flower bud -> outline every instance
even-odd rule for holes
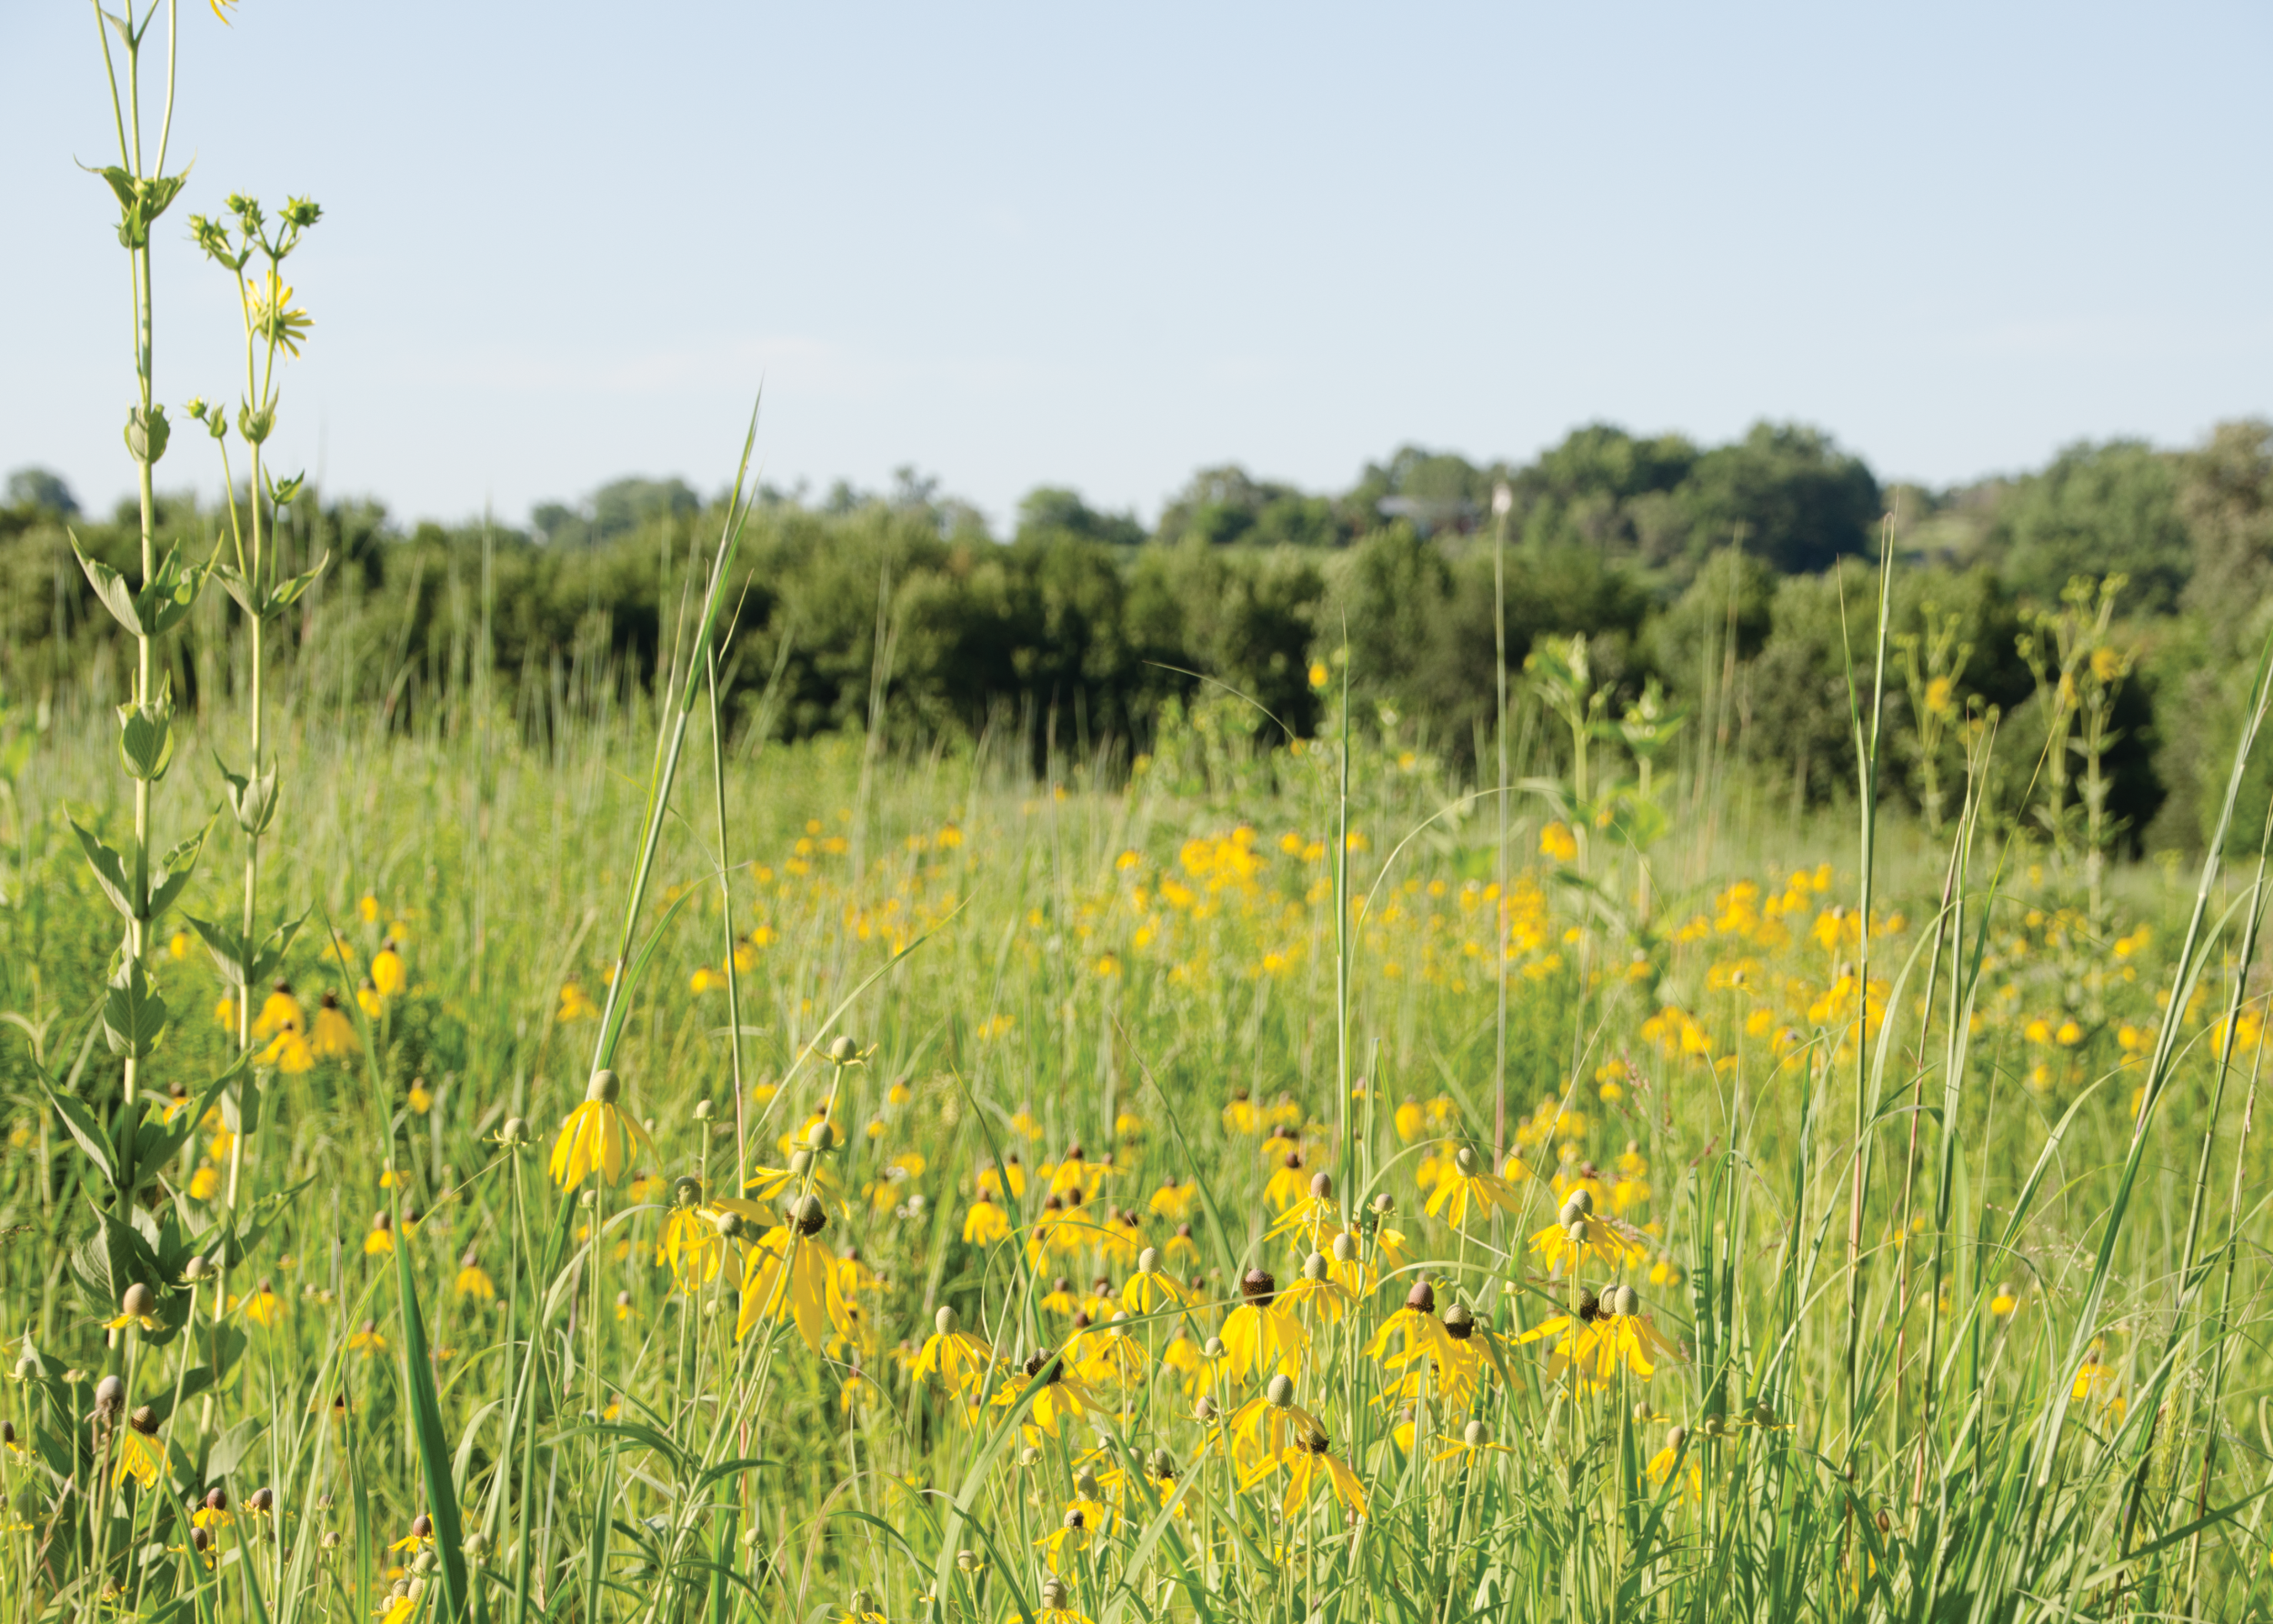
[[[155,1298],[148,1286],[138,1281],[131,1284],[126,1288],[120,1299],[121,1311],[126,1318],[141,1318],[153,1315],[155,1308]]]
[[[692,1208],[700,1205],[703,1198],[703,1187],[700,1179],[690,1175],[683,1175],[675,1180],[673,1188],[673,1205],[682,1208]]]
[[[115,1375],[107,1375],[97,1383],[95,1391],[96,1413],[105,1418],[115,1417],[123,1406],[125,1395],[125,1388],[122,1378]]]
[[[816,1155],[829,1151],[836,1143],[836,1131],[833,1125],[825,1118],[812,1126],[807,1134],[807,1145]]]
[[[935,1314],[935,1328],[937,1334],[944,1337],[952,1337],[958,1333],[960,1326],[960,1317],[956,1309],[948,1305],[941,1305]]]
[[[1292,1405],[1295,1389],[1293,1379],[1282,1371],[1274,1374],[1267,1385],[1266,1393],[1267,1401],[1275,1408],[1285,1408]]]
[[[1038,1464],[1042,1459],[1040,1449],[1035,1446],[1027,1446],[1022,1449],[1018,1460],[1020,1467],[1029,1469]]]
[[[1194,1414],[1196,1418],[1204,1425],[1213,1422],[1217,1417],[1217,1408],[1212,1398],[1203,1394],[1197,1398],[1194,1405]]]
[[[1677,1453],[1685,1447],[1688,1438],[1688,1429],[1686,1426],[1676,1424],[1669,1429],[1667,1435],[1667,1447]]]
[[[330,1529],[324,1532],[321,1539],[321,1547],[326,1550],[336,1550],[342,1543],[342,1534],[337,1529]]]
[[[1305,1260],[1301,1271],[1302,1278],[1313,1282],[1324,1281],[1328,1276],[1327,1259],[1321,1254],[1313,1251]]]
[[[1582,1218],[1568,1221],[1564,1227],[1567,1239],[1575,1246],[1585,1246],[1588,1240],[1588,1232],[1586,1220]]]
[[[1471,1419],[1467,1423],[1463,1432],[1463,1441],[1471,1448],[1479,1448],[1490,1442],[1489,1428],[1481,1419]]]
[[[841,1033],[829,1042],[826,1053],[826,1058],[835,1064],[840,1066],[846,1065],[857,1058],[858,1047],[855,1039],[848,1035]]]
[[[212,1267],[203,1256],[192,1256],[183,1267],[183,1278],[185,1282],[195,1284],[210,1277],[214,1271]]]
[[[586,1098],[587,1102],[613,1105],[619,1099],[621,1089],[620,1080],[612,1069],[602,1068],[593,1074],[587,1085]]]
[[[264,1514],[273,1513],[276,1498],[273,1487],[264,1486],[255,1489],[248,1499],[247,1505],[250,1510]]]
[[[956,1559],[956,1569],[967,1575],[976,1573],[982,1565],[980,1558],[975,1550],[966,1548],[958,1549]]]
[[[693,1111],[693,1120],[704,1122],[711,1120],[714,1113],[713,1103],[706,1098],[696,1103]]]
[[[1227,1349],[1220,1337],[1210,1336],[1202,1347],[1203,1357],[1212,1361],[1223,1358],[1226,1355]]]
[[[414,1518],[410,1529],[412,1536],[421,1539],[431,1538],[433,1531],[432,1519],[426,1514],[422,1512]]]
[[[1153,1451],[1149,1460],[1149,1466],[1153,1477],[1163,1481],[1173,1479],[1177,1475],[1177,1468],[1174,1457],[1164,1446]]]
[[[506,1119],[498,1137],[501,1143],[509,1147],[528,1144],[531,1138],[530,1125],[526,1118],[512,1117]]]

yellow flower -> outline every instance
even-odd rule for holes
[[[375,894],[366,892],[360,897],[356,906],[358,917],[366,924],[376,924],[380,914],[380,906]]]
[[[1174,1179],[1166,1180],[1153,1192],[1148,1204],[1151,1213],[1173,1222],[1181,1222],[1189,1219],[1191,1205],[1197,1193],[1197,1180],[1188,1178],[1179,1183]]]
[[[1930,678],[1927,686],[1925,697],[1925,708],[1931,715],[1947,717],[1956,714],[1953,679],[1946,675]]]
[[[1572,1273],[1587,1259],[1597,1260],[1613,1270],[1646,1260],[1649,1250],[1574,1201],[1563,1208],[1564,1217],[1532,1236],[1529,1246],[1548,1269]]]
[[[727,984],[726,976],[706,966],[697,968],[691,977],[689,985],[691,993],[699,995],[713,989],[725,987]]]
[[[302,1007],[293,994],[287,982],[278,979],[265,1000],[252,1025],[251,1035],[255,1040],[263,1040],[285,1030],[305,1031],[305,1020]]]
[[[1157,1308],[1185,1309],[1192,1305],[1186,1289],[1162,1269],[1163,1257],[1157,1248],[1147,1248],[1138,1255],[1136,1270],[1123,1285],[1119,1300],[1132,1313],[1148,1314]]]
[[[392,997],[402,992],[406,985],[406,967],[395,940],[391,937],[383,941],[381,947],[371,962],[368,975],[377,991],[383,997]]]
[[[1315,690],[1323,690],[1327,685],[1329,678],[1328,669],[1325,663],[1320,661],[1313,661],[1307,669],[1307,679],[1310,687]]]
[[[1401,1142],[1410,1143],[1420,1138],[1425,1129],[1424,1112],[1420,1101],[1407,1095],[1399,1104],[1393,1114],[1393,1125]]]
[[[225,1031],[235,1032],[237,1023],[237,1006],[233,997],[224,995],[215,1005],[214,1014],[216,1024]]]
[[[936,1378],[959,1397],[973,1395],[982,1388],[996,1362],[992,1350],[980,1339],[960,1330],[960,1316],[952,1307],[943,1306],[936,1312],[934,1334],[926,1339],[910,1368],[911,1378],[920,1379]]]
[[[383,1212],[377,1215],[365,1240],[363,1250],[366,1256],[389,1256],[395,1251],[395,1243],[391,1218],[387,1213]]]
[[[1682,1360],[1682,1353],[1638,1315],[1639,1297],[1631,1287],[1618,1287],[1598,1298],[1592,1292],[1582,1292],[1577,1314],[1553,1318],[1514,1338],[1518,1344],[1555,1337],[1549,1369],[1557,1376],[1567,1368],[1577,1373],[1582,1387],[1600,1390],[1611,1385],[1621,1364],[1637,1377],[1650,1377],[1659,1362]]]
[[[386,1006],[373,981],[367,976],[362,980],[355,996],[358,1006],[368,1018],[376,1021],[384,1017]]]
[[[271,268],[264,276],[244,280],[242,287],[247,326],[253,335],[297,356],[300,344],[313,325],[305,310],[291,305],[295,292]],[[234,0],[215,0],[216,4],[234,3]]]
[[[1303,1172],[1303,1161],[1299,1152],[1291,1150],[1286,1153],[1280,1164],[1274,1171],[1265,1188],[1265,1199],[1275,1210],[1283,1213],[1302,1197],[1309,1183]]]
[[[556,1014],[556,1022],[563,1023],[598,1018],[600,1010],[576,982],[563,983],[559,996],[559,1007]]]
[[[386,1338],[378,1330],[375,1319],[365,1319],[358,1330],[349,1336],[346,1341],[346,1350],[359,1353],[367,1358],[384,1352],[387,1346]]]
[[[1227,1317],[1221,1333],[1233,1378],[1242,1381],[1270,1367],[1290,1378],[1298,1374],[1308,1342],[1308,1331],[1294,1314],[1277,1303],[1275,1278],[1266,1270],[1250,1269],[1240,1282],[1244,1301]]]
[[[1340,1502],[1353,1517],[1363,1519],[1367,1512],[1362,1484],[1349,1467],[1331,1454],[1329,1443],[1322,1429],[1316,1429],[1280,1451],[1276,1460],[1261,1464],[1247,1474],[1243,1486],[1251,1489],[1275,1469],[1282,1467],[1288,1472],[1288,1488],[1282,1513],[1290,1519],[1306,1507],[1317,1485],[1323,1480],[1330,1485],[1333,1499]]]
[[[309,1046],[313,1055],[318,1058],[345,1058],[356,1053],[359,1048],[355,1032],[341,1007],[335,994],[327,989],[322,994]]]
[[[1229,1417],[1225,1426],[1234,1462],[1244,1470],[1260,1467],[1268,1471],[1277,1463],[1281,1451],[1292,1441],[1325,1432],[1317,1418],[1294,1401],[1295,1384],[1291,1376],[1283,1371],[1272,1376],[1263,1394],[1249,1399]]]
[[[841,1291],[834,1254],[817,1237],[826,1221],[826,1209],[817,1197],[808,1194],[793,1202],[791,1220],[768,1230],[750,1250],[745,1271],[742,1302],[736,1334],[739,1341],[766,1318],[791,1318],[810,1349],[819,1355],[830,1329],[849,1338],[854,1328],[851,1313]]]
[[[1011,1235],[1011,1228],[1005,1210],[982,1195],[968,1208],[962,1228],[962,1238],[966,1244],[987,1246],[1006,1238]]]
[[[1673,1476],[1682,1459],[1687,1436],[1687,1429],[1677,1426],[1670,1429],[1666,1446],[1650,1459],[1646,1468],[1647,1478],[1653,1484],[1663,1485]],[[1681,1495],[1698,1504],[1704,1499],[1702,1465],[1691,1460]]]
[[[586,1098],[568,1114],[550,1158],[549,1175],[564,1188],[578,1184],[596,1170],[611,1187],[620,1181],[635,1141],[646,1146],[652,1155],[654,1147],[637,1120],[616,1103],[621,1085],[612,1069],[596,1072],[587,1087]]]
[[[456,1298],[484,1303],[493,1301],[497,1294],[494,1280],[479,1264],[476,1254],[470,1251],[461,1258],[461,1266],[455,1278],[454,1291]]]
[[[232,1302],[232,1309],[241,1308],[249,1322],[263,1328],[272,1328],[283,1321],[285,1311],[285,1301],[273,1290],[270,1280],[263,1279],[254,1293]]]
[[[209,1201],[221,1187],[219,1171],[209,1162],[202,1162],[192,1175],[188,1192],[192,1200]]]
[[[120,1435],[116,1448],[117,1463],[113,1480],[115,1487],[122,1485],[131,1476],[146,1490],[154,1487],[165,1461],[165,1449],[155,1436],[155,1423],[149,1423],[150,1430],[145,1431],[143,1420],[136,1420]]]
[[[297,1028],[288,1028],[276,1033],[259,1057],[262,1063],[275,1066],[283,1072],[295,1075],[307,1072],[314,1068],[315,1057],[309,1042]]]
[[[1443,1213],[1455,1228],[1464,1227],[1471,1208],[1480,1215],[1494,1210],[1514,1210],[1520,1202],[1512,1186],[1505,1179],[1483,1170],[1482,1160],[1474,1149],[1464,1146],[1456,1153],[1452,1169],[1441,1177],[1425,1208],[1431,1217]]]
[[[1030,1390],[1035,1395],[1027,1413],[1027,1429],[1057,1438],[1065,1422],[1099,1408],[1095,1398],[1078,1378],[1067,1370],[1066,1358],[1058,1353],[1042,1352],[1030,1357],[1021,1370],[1021,1378],[995,1397],[996,1407],[1016,1407]]]
[[[1552,821],[1543,828],[1540,840],[1540,852],[1558,864],[1568,864],[1577,860],[1578,853],[1577,841],[1570,828],[1561,821]]]
[[[434,1095],[425,1086],[422,1079],[415,1078],[406,1091],[406,1104],[414,1114],[425,1115],[430,1113],[434,1101]]]

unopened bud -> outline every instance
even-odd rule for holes
[[[1457,1169],[1463,1176],[1473,1177],[1477,1172],[1481,1160],[1472,1147],[1462,1146],[1456,1152],[1454,1160]]]
[[[1574,1209],[1580,1216],[1590,1215],[1594,1210],[1595,1204],[1590,1190],[1583,1185],[1571,1189],[1564,1204],[1567,1210]]]
[[[816,1154],[828,1152],[836,1143],[836,1131],[833,1126],[826,1118],[812,1125],[806,1136],[808,1148]]]
[[[120,1299],[122,1313],[126,1317],[139,1318],[152,1315],[155,1308],[155,1297],[149,1287],[140,1282],[134,1282],[126,1288]]]
[[[842,1066],[849,1063],[858,1056],[858,1045],[849,1035],[838,1034],[828,1045],[825,1055],[832,1063]]]
[[[1463,1432],[1463,1441],[1471,1448],[1482,1447],[1489,1442],[1490,1435],[1488,1426],[1479,1419],[1472,1419],[1467,1423]]]

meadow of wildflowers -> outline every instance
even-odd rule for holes
[[[1327,720],[1315,737],[1250,748],[1241,701],[1218,694],[1137,757],[1032,762],[983,743],[903,752],[878,730],[779,747],[720,727],[716,696],[736,506],[654,684],[567,683],[538,731],[477,652],[414,725],[342,706],[311,658],[265,687],[259,650],[289,609],[300,647],[322,646],[316,570],[283,577],[262,528],[297,487],[260,469],[278,363],[313,333],[280,268],[320,210],[238,198],[195,231],[245,306],[245,402],[189,415],[253,465],[243,516],[213,559],[95,581],[141,655],[132,703],[51,733],[10,782],[0,883],[0,1618],[1017,1620],[2249,1617],[2268,1598],[2265,1268],[2251,1238],[2268,1166],[2252,1135],[2265,1018],[2255,963],[2263,866],[2228,815],[2198,872],[2109,859],[2092,695],[2122,673],[2089,583],[2042,653],[2062,757],[2025,820],[1983,815],[1997,718],[1939,696],[1914,710],[1963,741],[1968,763],[1917,825],[1877,813],[1877,695],[1854,701],[1862,776],[1840,820],[1741,816],[1731,779],[1652,693],[1611,719],[1581,643],[1537,656],[1509,698],[1556,735],[1484,790],[1448,780],[1388,717],[1353,715],[1330,662],[1311,673]],[[173,199],[129,110],[115,176],[143,336],[129,440],[147,506],[165,419],[150,386],[147,227]],[[154,651],[200,591],[218,587],[246,620],[236,697],[176,708]],[[1877,583],[1857,575],[1856,636],[1868,644]],[[133,56],[155,13],[122,18],[114,48]]]

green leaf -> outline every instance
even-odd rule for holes
[[[426,1342],[409,1261],[409,1246],[395,1248],[398,1298],[401,1317],[404,1377],[439,1564],[440,1618],[446,1624],[456,1624],[467,1615],[467,1576],[459,1509],[453,1481],[451,1455],[443,1429]]]
[[[185,888],[204,844],[214,824],[210,818],[197,833],[174,846],[159,860],[152,871],[147,918],[153,922],[161,917]]]
[[[135,592],[121,574],[101,560],[91,558],[80,548],[75,533],[71,538],[74,553],[97,597],[129,635],[140,637],[147,634],[142,622]]]
[[[279,583],[268,596],[268,609],[272,614],[295,603],[315,584],[327,567],[330,556],[327,551],[313,568]]]
[[[73,1096],[55,1088],[41,1069],[34,1066],[35,1078],[50,1104],[81,1149],[95,1162],[106,1184],[115,1188],[117,1180],[117,1161],[109,1137],[86,1106]]]
[[[171,703],[163,700],[150,705],[124,704],[116,708],[120,730],[119,747],[123,767],[132,779],[153,782],[162,779],[170,763],[174,748]]]
[[[136,907],[131,895],[131,884],[125,871],[123,857],[75,820],[69,821],[98,884],[116,909],[130,921],[137,917]]]
[[[112,977],[104,1002],[102,1018],[105,1038],[113,1053],[139,1059],[151,1054],[169,1018],[165,1004],[148,979],[139,960],[128,959]]]
[[[185,919],[203,940],[222,978],[233,987],[241,988],[246,985],[250,970],[248,963],[249,948],[231,926],[204,920],[195,916],[185,915]]]

